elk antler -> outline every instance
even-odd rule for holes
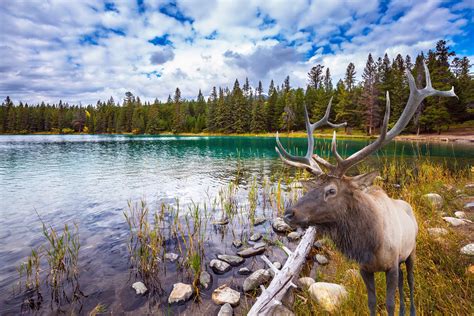
[[[453,87],[448,91],[440,91],[433,88],[431,82],[430,74],[427,65],[423,62],[426,79],[426,87],[423,89],[417,89],[414,78],[408,69],[406,71],[410,92],[409,98],[405,107],[400,117],[391,130],[388,132],[388,124],[390,113],[390,100],[388,90],[386,96],[387,101],[385,114],[379,137],[372,143],[345,159],[344,159],[337,153],[336,142],[336,133],[333,134],[332,147],[332,152],[337,161],[337,165],[328,166],[331,171],[330,175],[340,177],[350,168],[360,162],[368,156],[376,151],[391,141],[395,136],[399,135],[408,124],[422,101],[429,96],[436,96],[457,97]]]
[[[336,124],[329,122],[329,117],[332,104],[332,96],[326,110],[325,114],[322,119],[321,119],[315,123],[310,123],[307,109],[305,104],[304,108],[306,127],[308,144],[307,149],[306,155],[304,157],[300,157],[289,154],[283,147],[279,139],[279,135],[277,131],[276,137],[277,147],[274,147],[282,160],[289,165],[301,168],[305,168],[310,172],[316,175],[320,175],[324,173],[317,163],[312,157],[314,149],[314,141],[313,134],[315,129],[326,124],[334,128],[345,126],[347,123]],[[324,160],[323,164],[326,168],[330,164]]]
[[[388,132],[388,125],[390,114],[390,102],[388,90],[386,94],[387,100],[385,114],[379,137],[372,143],[345,159],[342,158],[337,151],[336,138],[336,133],[334,130],[331,148],[332,152],[338,164],[334,165],[313,153],[314,149],[314,142],[313,133],[316,128],[326,124],[334,128],[344,126],[348,123],[334,124],[328,121],[330,111],[332,102],[332,97],[329,103],[323,118],[314,124],[310,124],[307,110],[305,105],[305,116],[308,141],[308,147],[305,157],[299,157],[288,154],[281,144],[277,133],[276,137],[277,145],[276,149],[282,160],[289,165],[306,169],[316,175],[320,175],[324,173],[317,163],[322,165],[330,171],[329,175],[336,177],[342,177],[348,169],[355,165],[388,143],[404,129],[409,123],[420,103],[428,96],[434,96],[457,97],[453,87],[448,91],[440,91],[433,88],[431,82],[430,74],[427,65],[423,62],[426,79],[426,87],[422,89],[417,89],[413,76],[407,68],[406,73],[410,90],[409,99],[400,117],[391,130]]]

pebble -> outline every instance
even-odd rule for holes
[[[236,240],[238,239],[235,240],[234,239],[232,243],[234,247],[239,248],[243,245],[242,244],[241,240]]]
[[[306,290],[309,289],[310,286],[315,283],[315,280],[313,278],[309,277],[302,277],[298,279],[298,285],[302,288]]]
[[[320,265],[326,265],[330,262],[329,261],[326,256],[320,254],[316,254],[315,259]]]
[[[275,261],[274,263],[273,261],[273,265],[279,270],[281,270],[282,266],[283,265],[279,262]]]
[[[251,235],[249,239],[250,241],[255,242],[261,239],[262,237],[263,236],[259,233],[254,233],[256,234]]]
[[[170,304],[182,302],[186,301],[191,297],[193,293],[192,286],[189,284],[179,283],[177,283],[173,285],[173,289],[168,299],[168,303]]]
[[[203,288],[206,289],[208,288],[211,282],[211,275],[206,271],[202,271],[200,277],[200,283]]]
[[[450,224],[450,225],[455,227],[467,224],[470,221],[463,219],[461,219],[453,217],[443,217],[444,220]]]
[[[463,211],[457,211],[454,213],[455,217],[456,217],[460,219],[465,219],[466,217],[466,213]]]
[[[232,289],[225,284],[223,284],[214,290],[211,297],[212,297],[213,302],[219,305],[222,305],[227,303],[233,306],[237,306],[240,301],[240,292],[237,291]]]
[[[220,260],[226,262],[232,266],[237,266],[241,264],[245,261],[245,259],[239,256],[231,255],[221,254],[216,257]]]
[[[288,239],[292,241],[295,241],[301,238],[301,234],[298,232],[290,232],[287,236]]]
[[[242,267],[244,268],[239,269],[238,273],[242,275],[249,275],[253,272],[251,270],[246,267]]]
[[[214,272],[218,274],[222,274],[230,270],[231,268],[231,267],[228,263],[218,259],[214,259],[210,261],[210,266]]]
[[[243,287],[244,292],[248,292],[253,290],[257,288],[262,284],[266,283],[270,280],[271,276],[270,272],[264,269],[259,269],[254,272],[244,280]]]
[[[266,222],[266,218],[262,217],[258,217],[254,219],[254,224],[252,225],[256,226],[260,225]]]
[[[450,232],[446,229],[444,228],[434,227],[432,228],[428,228],[427,230],[430,235],[434,237],[438,237],[446,235]]]
[[[164,256],[165,260],[167,260],[171,262],[175,262],[178,259],[179,255],[174,253],[166,253]]]
[[[465,255],[474,256],[474,243],[471,243],[461,248],[460,252]]]
[[[246,258],[254,256],[262,253],[265,252],[266,247],[258,247],[260,248],[250,247],[252,248],[247,248],[237,252],[238,255],[244,258]]]
[[[137,295],[141,295],[145,294],[148,290],[144,284],[145,283],[143,283],[139,281],[132,284],[132,288],[135,289]]]
[[[228,303],[224,304],[224,306],[223,304],[218,313],[218,316],[232,316],[233,314],[233,310],[232,306]]]
[[[338,284],[322,282],[316,282],[310,286],[309,291],[311,297],[324,309],[329,312],[334,312],[337,308],[348,295],[348,293],[344,286]]]
[[[214,221],[211,223],[214,225],[226,225],[230,222],[229,221],[228,219],[224,219],[220,220]]]

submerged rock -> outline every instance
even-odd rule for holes
[[[168,299],[168,303],[170,304],[182,302],[186,301],[192,296],[193,292],[192,286],[189,284],[179,283],[177,283],[173,285],[173,289]]]
[[[253,225],[256,226],[260,225],[266,222],[266,218],[262,217],[258,217],[254,219],[254,221]]]
[[[330,262],[329,261],[326,256],[320,254],[316,254],[315,259],[320,265],[326,265]]]
[[[298,285],[302,288],[306,290],[309,289],[310,286],[315,283],[315,280],[313,278],[309,277],[302,277],[298,279]]]
[[[230,222],[229,221],[226,217],[225,219],[217,220],[212,222],[213,225],[226,225]]]
[[[275,218],[272,224],[273,229],[277,232],[282,233],[294,231],[294,229],[292,228],[286,223],[284,221],[281,217],[276,217],[278,218]]]
[[[226,262],[232,266],[237,266],[241,264],[245,261],[245,259],[239,256],[222,254],[217,256],[219,260]]]
[[[219,305],[222,305],[227,303],[233,306],[235,306],[239,304],[240,300],[240,292],[237,291],[232,289],[225,284],[223,284],[214,290],[211,297],[212,297],[213,302]]]
[[[427,230],[429,235],[431,235],[433,237],[440,237],[448,234],[450,232],[447,229],[438,227],[434,227],[432,228],[428,228]]]
[[[242,275],[249,275],[253,272],[251,270],[246,267],[242,267],[244,268],[239,269],[238,273]]]
[[[201,271],[200,280],[200,285],[205,289],[207,289],[209,286],[211,282],[211,275],[206,271]]]
[[[255,233],[249,237],[249,240],[253,242],[255,242],[261,239],[262,237],[263,236],[259,233]]]
[[[232,306],[228,303],[227,303],[223,305],[222,306],[219,311],[217,316],[232,316],[233,314],[233,310]]]
[[[296,232],[290,232],[287,236],[288,239],[292,241],[295,241],[301,238],[301,234],[300,233],[295,231]]]
[[[459,226],[464,225],[471,222],[465,219],[461,219],[453,217],[444,217],[442,218],[452,226],[456,227]]]
[[[311,297],[325,310],[330,312],[334,312],[337,308],[347,296],[348,294],[344,286],[338,284],[322,282],[316,282],[310,286],[309,291]]]
[[[218,259],[214,259],[210,261],[210,266],[214,272],[218,274],[222,274],[230,270],[231,268],[231,267],[228,263]]]
[[[474,256],[474,243],[471,243],[461,248],[460,252],[465,255]]]
[[[271,279],[271,275],[270,272],[264,269],[259,269],[254,272],[249,276],[246,278],[243,284],[243,288],[244,292],[252,291],[253,290],[257,288],[262,284],[263,284],[267,282]]]
[[[428,201],[429,204],[433,207],[438,209],[442,207],[443,205],[443,199],[439,194],[435,193],[430,193],[423,195],[423,198]]]
[[[232,243],[234,247],[239,248],[242,246],[242,241],[240,240],[236,240],[238,239],[234,240],[233,241]]]
[[[143,283],[139,281],[132,284],[132,288],[135,290],[137,295],[141,295],[145,294],[148,290],[144,284],[145,283]]]
[[[167,260],[171,262],[175,262],[179,257],[179,255],[174,253],[166,253],[164,256],[165,260]]]
[[[240,256],[244,258],[246,258],[254,256],[262,253],[265,252],[265,246],[257,248],[255,248],[253,247],[244,249],[236,253]]]

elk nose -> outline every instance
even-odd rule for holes
[[[284,214],[284,219],[288,221],[291,221],[293,219],[294,215],[295,214],[293,209],[289,208],[291,209],[287,209]]]

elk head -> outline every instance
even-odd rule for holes
[[[390,100],[388,91],[386,95],[387,103],[379,137],[372,143],[348,157],[343,159],[337,151],[336,132],[334,131],[331,147],[332,155],[336,161],[335,165],[313,153],[314,149],[314,142],[313,133],[316,128],[325,125],[335,128],[343,126],[347,123],[337,124],[329,122],[332,99],[330,100],[324,117],[316,123],[310,123],[307,110],[305,105],[305,116],[308,144],[307,151],[304,157],[293,156],[285,150],[279,140],[278,132],[276,138],[277,145],[276,150],[283,161],[289,165],[305,169],[315,175],[318,179],[305,185],[308,192],[291,207],[285,211],[284,219],[291,226],[308,226],[333,222],[344,216],[355,202],[357,194],[364,191],[367,187],[371,186],[377,174],[373,172],[353,177],[345,176],[346,171],[388,143],[406,127],[416,111],[420,103],[428,96],[456,96],[453,88],[449,91],[440,91],[433,89],[428,68],[424,63],[426,78],[426,87],[422,89],[417,88],[413,77],[409,70],[406,71],[410,92],[409,98],[402,114],[391,130],[387,131],[390,114]],[[327,169],[327,173],[321,169],[320,165]]]

